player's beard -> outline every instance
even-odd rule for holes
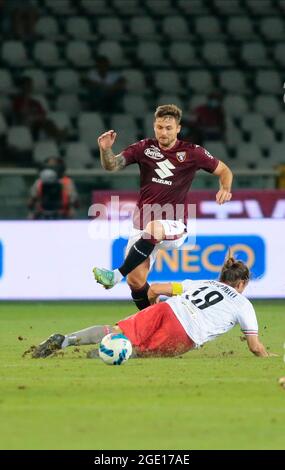
[[[165,148],[169,148],[169,147],[173,146],[176,140],[176,139],[177,138],[171,139],[167,137],[166,138],[162,138],[159,140],[159,144],[163,147]]]

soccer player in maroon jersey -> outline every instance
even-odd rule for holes
[[[108,171],[118,171],[131,164],[137,163],[140,168],[140,192],[134,217],[134,228],[128,243],[126,257],[122,266],[114,270],[101,269],[96,266],[93,271],[96,281],[108,289],[112,287],[126,277],[131,290],[133,300],[140,310],[150,305],[147,294],[149,287],[147,277],[156,256],[158,249],[168,249],[180,247],[187,237],[187,210],[186,197],[196,172],[201,169],[214,174],[219,178],[220,188],[216,195],[217,204],[223,204],[231,199],[232,172],[225,164],[214,157],[206,150],[198,145],[178,140],[177,136],[181,129],[180,123],[183,112],[175,105],[164,105],[157,108],[154,117],[154,127],[155,139],[144,139],[128,147],[118,155],[114,155],[112,148],[117,134],[113,129],[101,135],[98,139],[102,167]]]

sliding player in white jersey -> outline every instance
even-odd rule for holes
[[[239,324],[246,339],[250,351],[257,356],[266,357],[274,355],[268,352],[258,338],[258,325],[254,308],[250,301],[242,294],[249,281],[250,274],[248,268],[242,261],[238,261],[229,256],[223,267],[218,281],[207,280],[199,281],[187,280],[181,283],[152,284],[148,292],[149,300],[153,305],[119,322],[115,326],[103,325],[95,326],[66,335],[55,334],[39,345],[33,352],[34,358],[46,357],[58,349],[73,345],[98,344],[107,333],[122,333],[131,340],[136,357],[165,356],[173,356],[185,353],[192,349],[197,348],[232,329],[235,325]],[[172,297],[165,302],[157,303],[160,294]],[[96,350],[94,354],[88,357],[96,357]]]

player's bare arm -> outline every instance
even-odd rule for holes
[[[182,285],[181,283],[177,283],[173,282],[175,283],[152,283],[148,291],[148,298],[151,304],[153,304],[157,302],[159,298],[160,294],[169,297],[174,296],[172,295],[182,294],[183,290]]]
[[[215,175],[219,177],[220,189],[216,195],[216,199],[217,203],[221,205],[222,204],[231,200],[232,196],[231,189],[233,177],[232,171],[230,169],[226,164],[221,161],[219,161],[219,163],[216,169],[213,173]]]
[[[102,166],[105,170],[110,171],[118,171],[122,169],[126,166],[126,162],[125,157],[121,154],[115,155],[112,150],[112,145],[114,144],[117,134],[113,129],[102,134],[98,139],[98,143],[100,151],[100,157]]]
[[[268,352],[260,341],[257,335],[247,335],[246,338],[249,350],[255,355],[259,357],[275,357],[279,355],[272,353]]]

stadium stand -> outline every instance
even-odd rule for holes
[[[35,138],[26,127],[16,127],[10,102],[17,91],[18,79],[24,75],[32,77],[35,93],[48,111],[48,115],[59,127],[68,129],[66,141],[56,149],[71,168],[98,167],[97,136],[112,125],[119,133],[118,149],[152,133],[151,117],[155,107],[170,100],[181,106],[185,114],[205,100],[208,93],[215,89],[224,92],[223,104],[227,118],[226,137],[224,142],[209,142],[209,149],[235,167],[248,168],[255,166],[273,169],[284,160],[285,109],[282,96],[285,64],[285,5],[281,0],[155,0],[36,0],[39,15],[33,40],[23,41],[11,36],[1,22],[0,79],[0,143],[2,151],[1,164],[36,166],[51,144],[43,134]],[[126,91],[119,114],[99,113],[89,107],[89,95],[82,79],[94,68],[96,55],[107,55],[114,70],[126,78]],[[82,153],[82,158],[74,158],[75,152]],[[23,152],[30,158],[21,159]]]

